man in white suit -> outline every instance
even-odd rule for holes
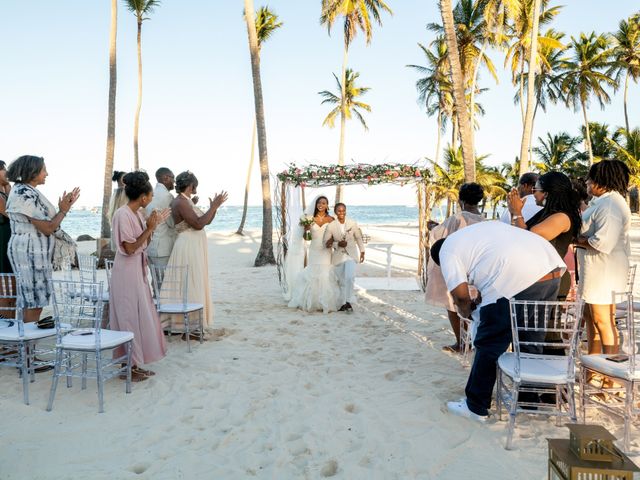
[[[149,260],[153,265],[160,266],[166,266],[168,262],[175,240],[176,235],[172,215],[170,215],[165,222],[158,224],[152,237],[147,251]],[[156,176],[157,184],[155,188],[152,201],[146,208],[146,215],[148,216],[155,210],[161,211],[169,208],[174,198],[171,192],[174,188],[175,177],[171,170],[165,167],[161,167],[156,172]]]
[[[354,288],[356,264],[364,261],[365,255],[365,248],[360,229],[355,221],[346,217],[346,205],[338,202],[333,209],[337,219],[327,225],[323,240],[327,248],[333,248],[332,263],[335,266],[340,285],[342,306],[339,311],[353,312],[351,302],[355,302]]]

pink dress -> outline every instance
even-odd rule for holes
[[[147,278],[146,244],[130,255],[126,254],[122,246],[123,242],[133,243],[144,231],[145,220],[141,213],[135,213],[126,205],[117,210],[113,218],[113,237],[117,250],[111,275],[109,312],[110,316],[110,329],[133,332],[132,361],[134,365],[148,364],[162,359],[166,354],[166,344]],[[118,349],[114,355],[122,355],[124,350]]]
[[[425,291],[425,299],[426,303],[436,306],[444,307],[449,311],[455,312],[456,310],[449,292],[446,285],[440,268],[429,256],[427,267],[427,283]],[[463,211],[449,217],[441,224],[435,227],[429,234],[429,239],[431,244],[465,227],[486,220],[483,216],[465,211]],[[474,289],[470,288],[470,292],[475,296],[473,292]]]

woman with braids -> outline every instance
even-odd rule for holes
[[[549,172],[540,176],[533,189],[536,204],[544,208],[525,223],[522,214],[522,207],[523,203],[515,189],[509,194],[508,201],[512,225],[529,230],[547,239],[554,247],[561,258],[565,257],[570,245],[579,234],[582,223],[580,207],[580,200],[578,194],[573,188],[571,180],[564,174],[560,172]],[[571,286],[571,276],[567,270],[562,278],[558,295],[559,300],[565,300]]]
[[[582,233],[576,242],[577,246],[585,248],[584,265],[579,265],[580,277],[579,293],[585,302],[585,311],[589,354],[609,353],[617,353],[619,348],[618,334],[615,324],[615,309],[613,292],[624,292],[626,288],[630,253],[629,231],[631,214],[625,199],[629,181],[629,169],[623,162],[616,160],[604,160],[591,166],[587,178],[587,189],[593,198],[583,216]]]

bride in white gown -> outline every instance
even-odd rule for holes
[[[326,313],[338,310],[340,292],[336,275],[331,261],[332,251],[323,244],[323,237],[326,226],[334,220],[328,213],[328,201],[326,197],[318,196],[308,209],[307,215],[313,215],[314,221],[310,228],[312,238],[309,244],[307,266],[298,275],[295,281],[288,306],[294,308],[299,308],[307,312],[320,311]]]

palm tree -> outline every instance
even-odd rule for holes
[[[630,78],[636,83],[640,77],[640,15],[636,15],[620,22],[618,31],[613,34],[614,50],[613,54],[616,61],[615,67],[617,71],[618,75],[625,74],[624,93],[624,107],[625,125],[626,131],[629,131],[629,123],[627,107],[628,84]]]
[[[640,129],[636,128],[631,131],[624,129],[619,129],[617,139],[608,139],[608,141],[616,152],[618,159],[626,163],[630,170],[630,184],[637,188],[640,187]]]
[[[110,221],[108,214],[109,206],[112,190],[112,181],[115,145],[115,119],[117,78],[116,59],[117,17],[117,0],[111,0],[111,11],[109,45],[109,83],[108,106],[108,118],[107,137],[106,154],[103,184],[103,193],[101,227],[101,238],[103,242],[111,236]],[[102,252],[103,244],[98,245],[99,255]]]
[[[356,99],[367,93],[371,89],[367,87],[357,87],[356,82],[360,74],[347,68],[346,73],[346,84],[344,88],[336,75],[334,74],[339,93],[344,92],[345,97],[344,99],[333,93],[326,90],[318,93],[323,99],[321,104],[338,105],[332,109],[323,121],[323,125],[334,129],[336,118],[344,112],[346,120],[350,120],[354,115],[360,122],[366,131],[368,127],[362,114],[359,109],[371,112],[371,106]]]
[[[320,20],[321,25],[326,25],[329,33],[338,17],[344,17],[344,48],[341,81],[342,87],[346,86],[346,73],[349,48],[359,29],[364,33],[367,46],[372,41],[372,18],[378,25],[382,25],[381,18],[382,10],[392,14],[391,10],[383,0],[322,0],[322,8]],[[342,104],[341,119],[341,129],[338,164],[344,166],[344,132],[346,124],[346,106]],[[336,190],[336,202],[342,201],[342,185],[337,185]],[[341,93],[340,98],[345,99],[346,95],[344,89]]]
[[[147,15],[151,14],[156,7],[160,5],[160,0],[124,0],[125,6],[136,16],[137,24],[137,49],[138,71],[138,97],[135,115],[134,130],[134,170],[139,170],[139,164],[138,139],[139,131],[139,124],[142,101],[142,63],[141,44],[142,22],[148,19]]]
[[[619,129],[611,132],[608,124],[596,122],[589,122],[589,131],[591,142],[591,148],[594,160],[595,161],[599,161],[605,159],[611,159],[615,158],[615,150],[610,141],[618,142],[621,138],[623,129]],[[584,126],[580,126],[582,138],[586,138],[586,130]]]
[[[251,58],[252,74],[254,93],[255,113],[258,141],[259,159],[261,174],[263,205],[263,219],[261,243],[255,262],[255,266],[260,266],[276,263],[273,251],[273,230],[272,207],[266,135],[265,116],[260,71],[260,57],[253,0],[244,0],[245,12]]]
[[[454,103],[454,110],[460,132],[461,139],[465,181],[470,182],[475,181],[476,175],[476,168],[473,143],[472,128],[469,112],[467,108],[465,90],[465,80],[462,68],[456,33],[456,29],[452,7],[451,0],[440,0],[440,8],[447,47],[450,69],[450,73]]]
[[[427,66],[413,65],[406,66],[414,69],[424,76],[416,80],[416,88],[418,92],[418,103],[425,106],[428,117],[437,116],[437,134],[436,149],[434,159],[438,164],[441,141],[441,136],[445,132],[448,119],[452,117],[453,101],[448,71],[448,60],[444,38],[440,37],[431,44],[432,50],[419,43],[417,44],[424,54],[427,62]]]
[[[278,16],[267,6],[263,6],[257,11],[256,18],[256,30],[258,42],[258,53],[260,54],[262,46],[283,23],[279,21]],[[255,116],[254,118],[252,132],[251,151],[245,186],[245,191],[242,218],[236,234],[243,235],[243,231],[246,220],[248,207],[248,201],[250,185],[250,180],[255,153],[256,129]]]
[[[587,115],[587,108],[591,97],[595,96],[602,108],[610,101],[610,97],[605,88],[618,86],[615,79],[610,76],[609,71],[612,65],[611,56],[610,39],[605,35],[592,32],[588,34],[581,33],[579,38],[571,37],[570,50],[571,58],[564,62],[565,71],[562,82],[562,89],[566,97],[567,104],[572,106],[576,110],[581,106],[585,128],[585,139],[590,165],[594,161],[592,149],[589,126]]]
[[[552,171],[560,171],[572,177],[582,177],[586,175],[588,169],[583,160],[581,153],[576,148],[583,139],[580,137],[573,137],[565,132],[555,134],[547,133],[546,139],[538,138],[539,146],[534,148],[533,151],[538,157],[538,161],[534,163],[534,167],[541,173],[546,173]]]

